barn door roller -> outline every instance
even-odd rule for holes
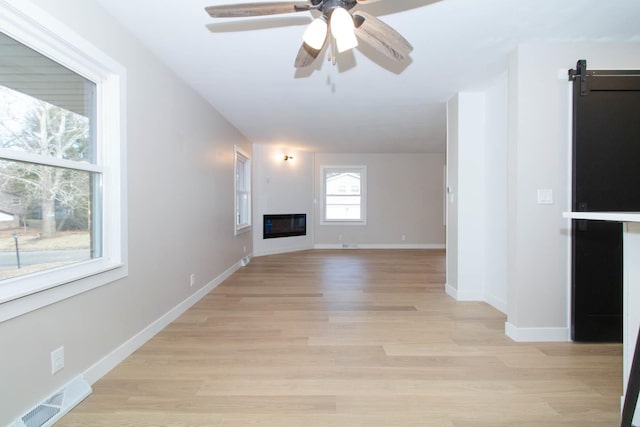
[[[570,81],[574,81],[579,78],[580,90],[580,96],[587,96],[587,65],[586,60],[579,60],[576,66],[576,70],[572,69],[568,72]]]

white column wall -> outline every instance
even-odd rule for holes
[[[485,134],[485,189],[484,196],[485,218],[484,234],[485,246],[485,300],[493,306],[503,312],[507,312],[508,291],[507,280],[507,161],[508,117],[508,76],[506,72],[497,78],[485,92],[486,97]]]
[[[313,153],[303,152],[281,147],[253,144],[253,231],[253,241],[254,255],[258,256],[271,254],[288,252],[313,248],[314,213],[313,204],[314,185],[313,180],[313,170],[314,157]],[[307,235],[270,239],[263,239],[263,214],[307,214]],[[284,154],[294,157],[284,162]]]
[[[446,198],[445,202],[446,212],[446,283],[445,288],[446,292],[454,298],[457,298],[458,282],[458,199],[458,170],[459,166],[458,151],[459,105],[458,94],[447,102],[447,137],[446,160]]]
[[[484,227],[486,220],[485,208],[485,144],[486,140],[485,127],[485,93],[459,93],[458,98],[458,116],[459,121],[458,138],[458,249],[458,279],[457,300],[483,300],[485,284],[485,244]]]
[[[484,92],[461,92],[448,102],[447,172],[447,180],[450,191],[447,200],[447,293],[458,300],[484,300],[503,312],[507,309],[506,261],[506,193],[507,89],[507,74],[499,76]]]

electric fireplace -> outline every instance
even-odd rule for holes
[[[297,236],[302,236],[306,235],[306,214],[277,214],[273,215],[263,215],[263,239]]]

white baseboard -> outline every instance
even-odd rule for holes
[[[485,301],[493,307],[495,308],[504,314],[507,314],[507,302],[490,295],[485,295]]]
[[[133,353],[159,332],[185,312],[192,306],[225,280],[241,267],[240,261],[229,268],[213,280],[190,296],[161,317],[107,355],[85,371],[84,375],[89,384],[93,384]]]
[[[445,292],[451,297],[457,301],[475,301],[486,302],[483,291],[461,291],[446,283],[445,288]]]
[[[313,249],[445,249],[445,244],[353,244],[345,243],[343,244],[315,244]]]
[[[302,246],[293,246],[257,251],[254,250],[254,256],[258,257],[263,256],[273,255],[293,252],[309,250],[314,249],[313,246],[306,245]]]
[[[445,291],[447,295],[448,295],[455,300],[457,300],[457,289],[447,283],[445,285]]]
[[[569,328],[563,327],[528,328],[519,328],[508,322],[505,322],[505,333],[508,337],[517,342],[567,342],[571,341]]]
[[[481,301],[487,303],[501,312],[506,314],[507,310],[507,303],[494,297],[487,295],[480,291],[459,291],[452,286],[446,283],[445,288],[445,293],[452,298],[457,301]]]

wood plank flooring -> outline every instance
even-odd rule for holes
[[[622,358],[620,344],[515,343],[504,335],[505,316],[485,303],[456,302],[444,294],[445,260],[443,251],[415,250],[328,250],[303,252],[255,258],[93,386],[94,393],[59,422],[58,426],[356,426],[519,427],[558,426],[602,427],[619,425]]]

